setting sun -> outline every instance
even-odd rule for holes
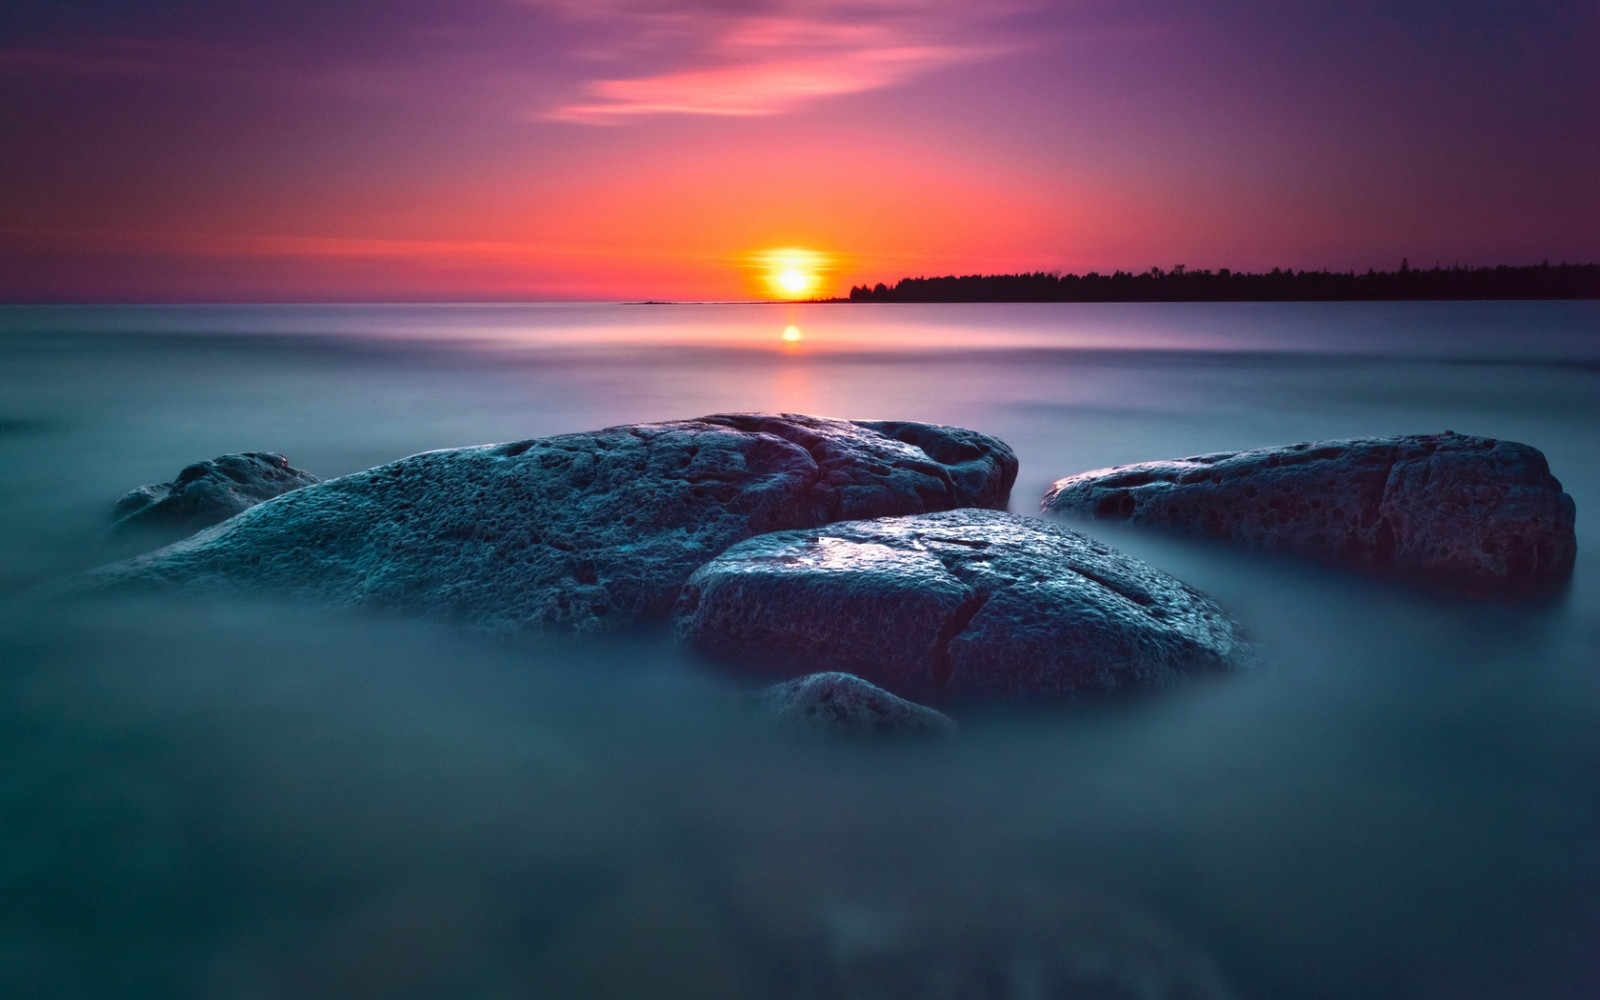
[[[831,263],[827,257],[815,251],[795,248],[786,248],[766,251],[757,256],[757,268],[773,297],[784,299],[798,299],[816,296],[822,291],[825,273],[830,269]]]
[[[787,270],[776,276],[776,283],[784,291],[793,295],[801,295],[815,283],[814,277],[795,270]]]

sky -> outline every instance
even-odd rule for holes
[[[748,299],[781,294],[773,274],[801,268],[808,294],[844,294],[852,284],[947,273],[1231,268],[1354,269],[1600,260],[1600,8],[1590,0],[1276,0],[1069,2],[914,0],[280,0],[8,0],[0,14],[0,301],[358,301]]]

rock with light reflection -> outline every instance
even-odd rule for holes
[[[102,586],[168,585],[199,592],[235,589],[267,591],[308,599],[326,607],[375,607],[501,630],[543,625],[595,633],[667,616],[692,571],[736,542],[768,531],[815,527],[833,520],[1005,504],[1018,466],[1007,445],[966,429],[908,422],[836,420],[787,414],[733,414],[662,423],[633,425],[499,445],[430,452],[288,493],[179,544],[96,571],[89,582]]]
[[[274,453],[243,453],[226,455],[186,466],[172,482],[140,486],[121,497],[113,507],[106,538],[117,541],[133,538],[170,542],[223,521],[255,505],[289,491],[320,482],[316,476],[290,466],[285,456]]]
[[[1128,522],[1316,559],[1322,562],[1456,592],[1516,597],[1558,590],[1572,574],[1575,558],[1575,507],[1537,449],[1518,443],[1446,432],[1439,434],[1314,442],[1104,469],[1060,480],[1045,494],[1043,511]]]
[[[820,734],[848,738],[872,738],[952,735],[957,727],[951,719],[938,711],[904,700],[851,674],[828,672],[809,675],[776,685],[763,692],[757,700],[784,731],[794,735]]]
[[[773,533],[739,544],[698,570],[685,585],[677,614],[678,635],[716,657],[751,669],[796,675],[826,669],[851,673],[902,696],[915,699],[1080,698],[1169,685],[1185,675],[1226,670],[1247,662],[1251,651],[1235,621],[1213,601],[1172,577],[1071,529],[1044,520],[984,510],[959,511],[834,524],[814,530]]]

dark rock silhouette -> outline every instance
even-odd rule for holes
[[[326,607],[377,607],[500,629],[553,625],[581,631],[609,631],[668,614],[690,572],[734,543],[763,532],[821,525],[831,520],[912,513],[973,505],[1004,506],[1016,473],[1016,459],[1003,443],[969,430],[915,423],[835,420],[795,415],[735,414],[664,423],[631,425],[522,442],[425,453],[301,490],[259,506],[178,545],[96,571],[88,582],[102,586],[163,584],[202,590],[233,587],[266,590],[313,600]]]
[[[1446,432],[1442,434],[1326,441],[1125,466],[1082,474],[1055,482],[1043,499],[1044,512],[1124,521],[1314,558],[1322,562],[1456,592],[1505,596],[1531,596],[1558,589],[1570,578],[1576,556],[1575,507],[1537,449],[1518,443]]]
[[[320,481],[316,476],[291,467],[284,455],[273,453],[244,453],[225,455],[185,467],[172,482],[141,486],[126,494],[113,506],[107,538],[121,541],[136,536],[167,543],[209,527],[276,496]]]
[[[795,734],[821,733],[831,736],[859,738],[948,735],[956,731],[956,723],[940,712],[905,700],[850,674],[830,672],[809,675],[773,686],[759,696],[759,702],[774,718],[782,729]]]
[[[908,698],[954,699],[1076,697],[1167,685],[1187,673],[1225,670],[1249,656],[1236,622],[1210,600],[1176,579],[1076,531],[1035,518],[982,510],[959,511],[835,524],[810,531],[787,531],[754,538],[730,549],[694,573],[685,586],[677,614],[678,635],[713,655],[755,670],[799,674],[825,669],[847,672]]]

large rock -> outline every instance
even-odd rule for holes
[[[815,733],[848,738],[868,738],[910,736],[940,736],[953,734],[957,727],[950,718],[935,710],[905,700],[853,675],[835,672],[825,672],[802,677],[776,685],[761,693],[758,700],[783,730],[797,735]]]
[[[812,531],[789,531],[757,537],[734,547],[696,572],[684,588],[676,623],[680,636],[720,658],[758,669],[799,675],[821,669],[848,672],[906,697],[939,699],[1074,697],[1169,684],[1183,674],[1224,669],[1240,663],[1249,652],[1234,621],[1212,601],[1172,577],[1073,530],[1039,519],[989,511],[961,511],[835,524]]]
[[[1576,552],[1574,503],[1550,472],[1544,455],[1528,445],[1446,432],[1442,434],[1327,441],[1117,467],[1057,481],[1043,499],[1044,512],[1125,521],[1305,556],[1331,564],[1456,591],[1509,596],[1533,595],[1558,588],[1571,576]]]
[[[316,476],[291,467],[284,455],[273,453],[228,454],[184,467],[172,482],[141,486],[122,496],[112,508],[106,537],[119,540],[135,535],[172,541],[218,523],[266,500],[320,481]]]
[[[500,629],[547,625],[597,632],[668,614],[690,572],[734,543],[763,532],[822,525],[834,520],[1006,503],[1017,461],[1004,443],[968,430],[915,423],[830,420],[796,415],[738,414],[664,423],[632,425],[501,445],[429,452],[293,492],[169,548],[97,571],[92,581],[104,585],[164,583],[208,591],[230,586],[268,589],[339,607],[380,607]]]

